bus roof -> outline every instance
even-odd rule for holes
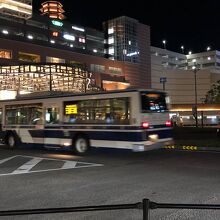
[[[80,96],[95,95],[103,94],[122,93],[131,92],[144,91],[155,92],[164,93],[164,91],[152,89],[125,89],[123,90],[119,90],[103,91],[84,93],[76,93],[64,91],[54,91],[36,92],[27,94],[17,95],[15,99],[10,99],[0,100],[0,102],[22,100],[40,99],[51,98],[67,97],[74,96]]]

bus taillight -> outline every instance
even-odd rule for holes
[[[142,122],[142,127],[146,129],[149,128],[149,123],[147,122]]]
[[[167,127],[171,127],[172,126],[172,122],[169,120],[167,120],[165,124],[166,124]]]

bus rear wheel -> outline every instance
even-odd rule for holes
[[[88,138],[84,137],[86,136],[80,135],[76,137],[73,144],[73,149],[74,153],[76,153],[78,155],[84,155],[89,152],[90,147]]]
[[[17,145],[17,138],[14,136],[16,135],[10,134],[7,136],[7,142],[6,142],[8,147],[11,149],[14,149]]]

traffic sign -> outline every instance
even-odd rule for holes
[[[167,82],[167,78],[165,77],[160,77],[160,83],[164,83]]]

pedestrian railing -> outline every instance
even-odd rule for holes
[[[194,209],[215,210],[220,210],[220,205],[218,204],[181,204],[163,203],[159,203],[153,202],[148,199],[144,199],[140,202],[128,204],[105,205],[99,206],[86,206],[72,207],[54,208],[36,209],[16,210],[0,211],[0,216],[14,216],[33,215],[42,214],[63,213],[67,213],[93,211],[122,210],[126,210],[137,209],[142,210],[143,216],[143,220],[150,220],[150,210],[153,209]]]

